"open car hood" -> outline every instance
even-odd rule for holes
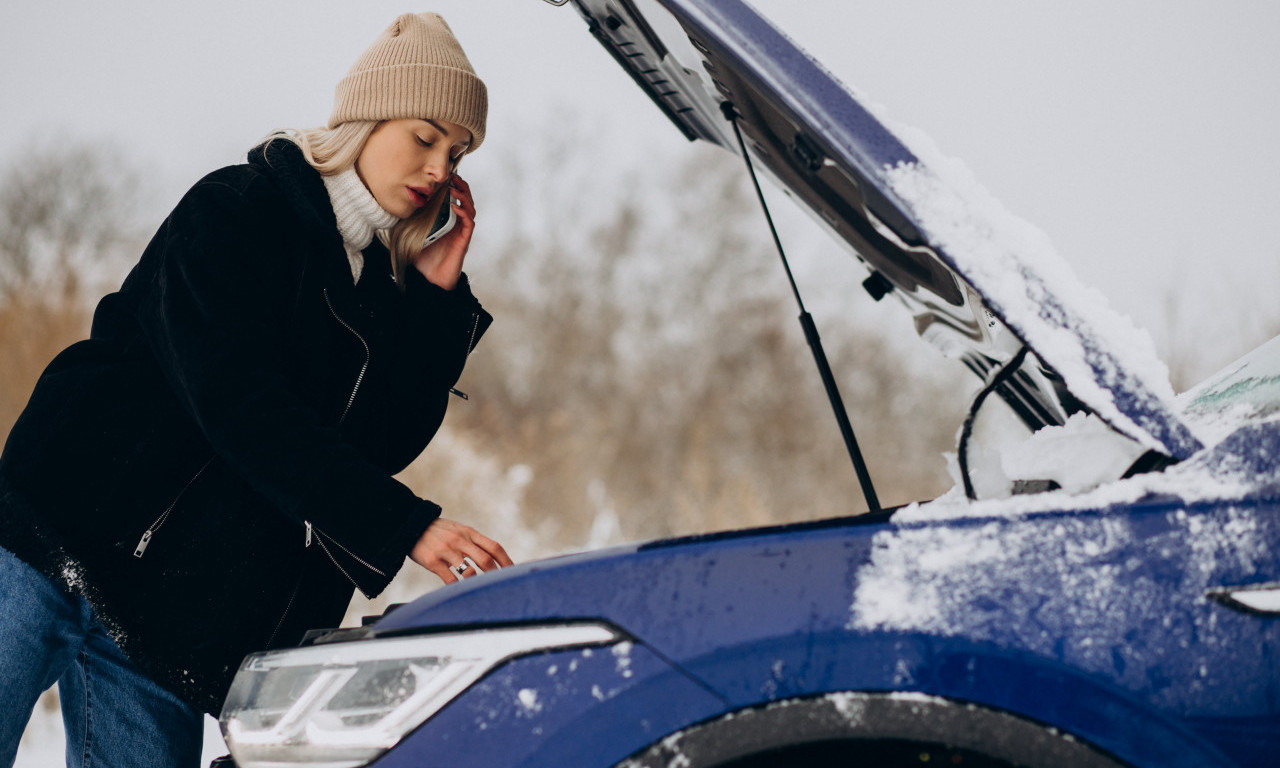
[[[908,308],[919,335],[984,378],[1026,344],[1040,361],[1026,363],[1000,393],[1030,428],[1059,423],[1082,405],[1144,447],[1181,460],[1202,446],[1176,413],[1166,371],[1152,350],[1149,339],[1105,306],[1099,294],[1081,289],[1068,267],[1049,250],[1034,231],[999,208],[948,159],[931,156],[929,146],[910,149],[848,89],[742,0],[571,0],[595,36],[688,139],[708,141],[738,155],[740,148],[721,106],[729,102],[757,167],[765,170],[872,271],[866,287],[878,298],[892,294]]]

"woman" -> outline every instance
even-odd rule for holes
[[[484,141],[487,93],[445,22],[435,14],[405,14],[385,31],[339,84],[328,129],[276,135],[250,152],[248,163],[218,170],[195,184],[166,220],[119,291],[101,299],[89,339],[68,348],[48,366],[0,456],[0,677],[9,699],[0,715],[0,764],[11,764],[24,725],[40,692],[58,682],[68,736],[68,765],[198,765],[204,712],[217,713],[231,678],[246,652],[296,643],[306,629],[338,625],[355,587],[371,597],[385,588],[407,556],[448,582],[512,562],[499,544],[452,520],[392,478],[421,452],[438,428],[466,358],[490,322],[461,271],[475,223],[471,188],[452,170]],[[424,248],[439,205],[451,206],[457,225]]]

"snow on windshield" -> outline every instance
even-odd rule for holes
[[[1211,440],[1224,436],[1244,422],[1269,417],[1280,411],[1280,335],[1227,366],[1191,390],[1180,395],[1178,400],[1184,414],[1202,436]]]
[[[1039,358],[1062,374],[1070,390],[1109,423],[1153,449],[1182,458],[1200,448],[1197,441],[1174,416],[1167,369],[1157,356],[1150,336],[1110,308],[1102,294],[1079,283],[1069,265],[1057,255],[1045,234],[1009,212],[972,178],[966,166],[941,154],[929,139],[915,131],[895,126],[893,130],[922,162],[898,165],[884,170],[885,179],[951,266],[982,294],[991,308],[1032,347]]]

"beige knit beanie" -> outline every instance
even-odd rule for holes
[[[475,150],[484,140],[487,111],[487,91],[444,19],[435,13],[402,14],[375,40],[336,87],[334,110],[329,121],[330,128],[352,120],[386,120],[404,118],[440,119],[460,125],[470,130],[473,137],[469,152]]]

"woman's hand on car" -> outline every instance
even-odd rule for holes
[[[413,264],[426,279],[436,285],[447,290],[453,290],[459,280],[474,228],[475,210],[472,194],[467,182],[455,174],[451,179],[446,190],[447,204],[452,205],[457,218],[455,225],[448,233],[421,251],[413,260]]]
[[[475,574],[477,566],[482,572],[512,565],[512,561],[500,544],[484,536],[469,526],[441,517],[429,525],[411,551],[409,556],[412,560],[436,575],[447,584]],[[459,571],[452,570],[467,563],[468,558],[475,565]]]

